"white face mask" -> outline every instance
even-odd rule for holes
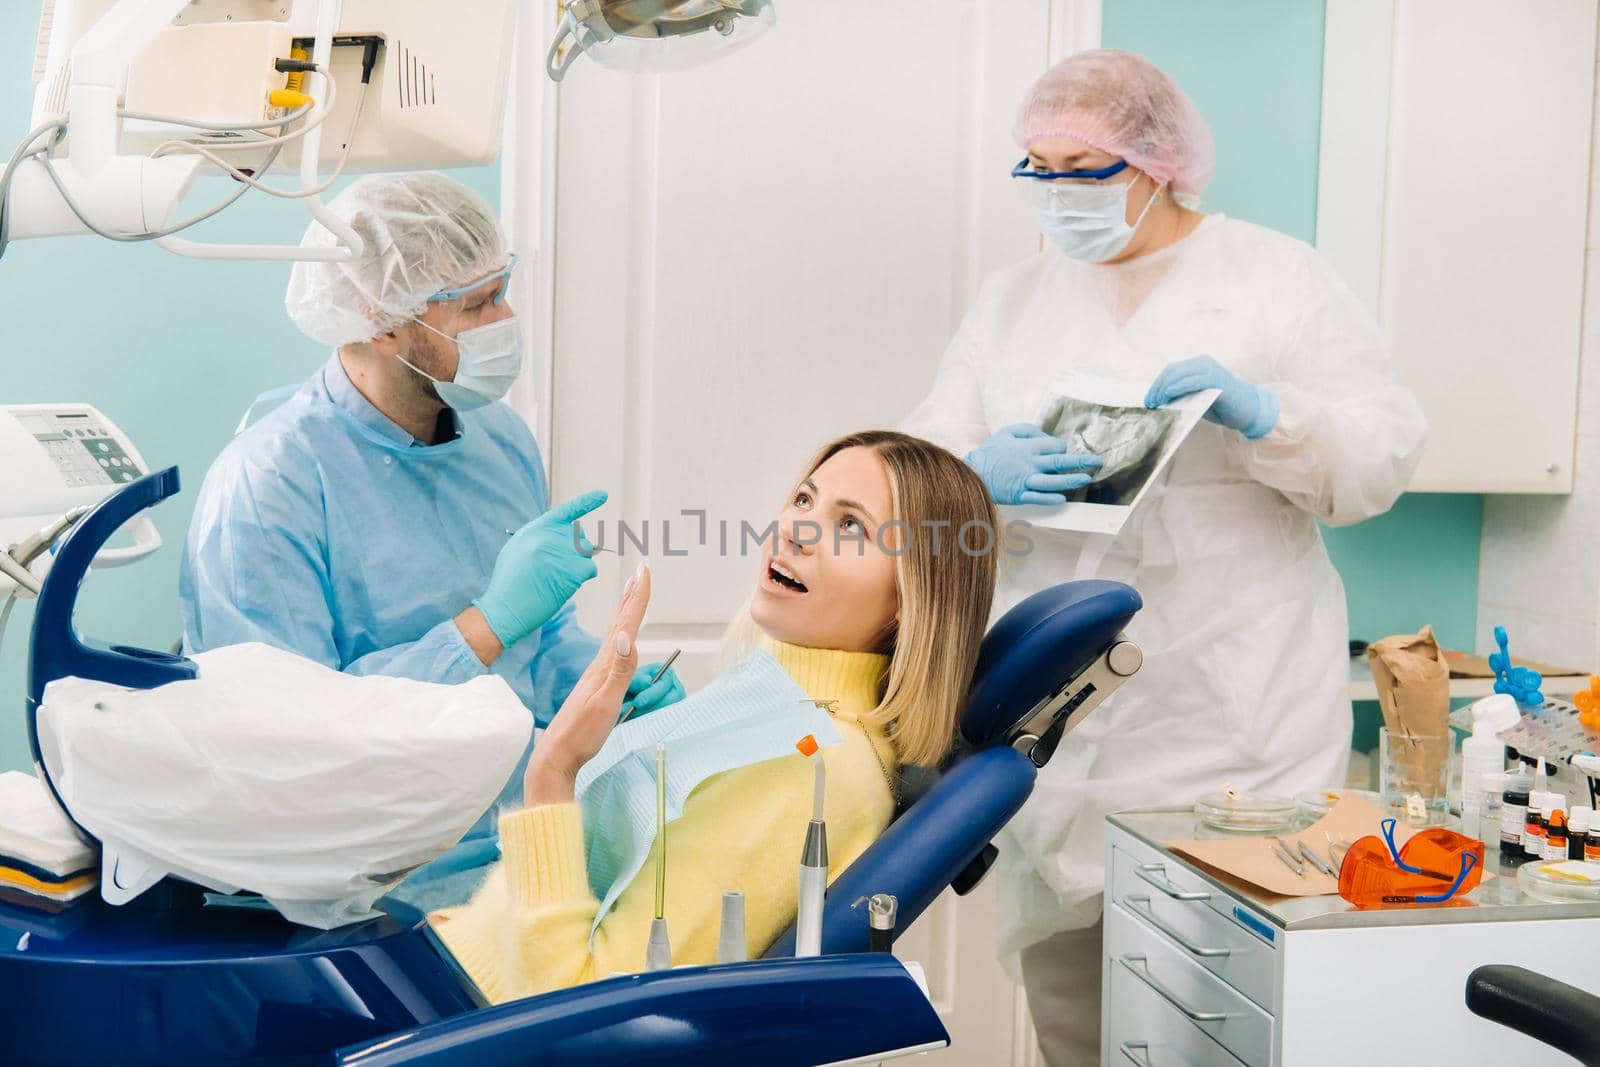
[[[493,323],[465,330],[453,338],[418,319],[412,320],[458,346],[459,355],[458,367],[453,380],[446,382],[435,378],[400,356],[401,362],[432,382],[441,401],[459,413],[478,409],[503,398],[522,370],[524,360],[521,335],[514,315]]]
[[[1089,262],[1100,262],[1113,258],[1124,250],[1163,188],[1157,187],[1134,223],[1130,226],[1125,219],[1131,183],[1041,183],[1036,190],[1036,208],[1041,229],[1050,242],[1069,257]]]

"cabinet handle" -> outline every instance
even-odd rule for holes
[[[1186,901],[1208,901],[1211,897],[1210,892],[1181,890],[1165,877],[1166,867],[1162,864],[1141,864],[1136,867],[1136,874],[1143,880],[1160,890],[1171,899]],[[1150,872],[1160,872],[1163,877],[1157,878]]]
[[[1148,962],[1146,956],[1135,954],[1124,954],[1117,959],[1133,975],[1148,986],[1171,1005],[1188,1018],[1196,1022],[1223,1022],[1230,1016],[1225,1012],[1196,1010],[1183,1003],[1177,996],[1154,978],[1148,971]],[[1135,968],[1134,963],[1144,964],[1144,969]]]
[[[1148,1050],[1148,1043],[1141,1041],[1127,1041],[1120,1044],[1120,1050],[1123,1056],[1137,1067],[1153,1067]],[[1136,1051],[1139,1055],[1135,1056]]]
[[[1180,933],[1155,915],[1149,896],[1128,896],[1125,900],[1129,908],[1146,920],[1159,931],[1193,955],[1200,958],[1218,958],[1230,956],[1231,949],[1226,948],[1208,948],[1199,946],[1188,940]],[[1143,904],[1144,908],[1139,908],[1137,904]]]

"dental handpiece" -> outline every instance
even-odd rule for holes
[[[879,893],[872,896],[868,901],[869,923],[869,944],[868,951],[885,953],[892,952],[895,927],[897,919],[898,899],[892,894]]]
[[[800,752],[812,761],[815,771],[813,816],[808,826],[799,871],[795,956],[799,957],[821,955],[823,914],[828,872],[828,855],[823,806],[825,791],[825,767],[815,737],[808,735],[796,745]]]

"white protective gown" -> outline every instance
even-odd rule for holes
[[[1000,949],[1015,975],[1015,952],[1056,932],[1092,925],[1101,913],[1104,817],[1110,809],[1188,803],[1223,784],[1287,795],[1343,783],[1351,734],[1345,598],[1316,523],[1351,524],[1386,511],[1402,491],[1419,457],[1427,425],[1413,394],[1399,380],[1377,324],[1319,254],[1300,241],[1243,221],[1210,215],[1188,237],[1159,252],[1115,266],[1078,263],[1051,249],[990,276],[943,359],[932,392],[901,427],[965,455],[1003,425],[1037,420],[1055,374],[1067,369],[1147,384],[1171,361],[1206,354],[1277,395],[1282,413],[1273,431],[1257,441],[1202,421],[1098,564],[1085,536],[1035,528],[1032,554],[1003,557],[995,617],[1037,589],[1087,575],[1081,569],[1134,585],[1146,604],[1128,630],[1145,654],[1143,670],[1065,739],[1002,841]]]

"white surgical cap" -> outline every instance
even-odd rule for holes
[[[423,312],[427,298],[442,290],[458,287],[504,266],[507,256],[505,235],[491,207],[480,195],[456,180],[435,172],[371,175],[353,183],[328,204],[330,210],[350,225],[365,243],[356,259],[340,262],[296,262],[284,301],[290,318],[303,333],[320,343],[335,346],[368,340]],[[302,246],[331,246],[336,238],[323,224],[313,221],[302,240]]]
[[[1013,132],[1017,145],[1028,151],[1036,140],[1047,137],[1066,137],[1120,158],[1178,192],[1198,196],[1209,181],[1215,169],[1215,151],[1211,131],[1202,116],[1172,78],[1141,56],[1116,49],[1096,49],[1073,54],[1050,69],[1032,85],[1016,117]]]

